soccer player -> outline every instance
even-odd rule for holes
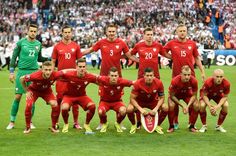
[[[12,104],[10,120],[10,122],[6,129],[13,129],[15,125],[16,116],[19,108],[19,104],[23,93],[25,93],[25,92],[20,82],[20,77],[27,74],[30,74],[38,70],[38,61],[45,61],[46,59],[41,56],[41,47],[42,49],[41,43],[37,40],[36,39],[37,32],[38,30],[38,26],[34,24],[30,24],[28,28],[27,36],[16,43],[16,46],[13,53],[10,65],[10,71],[9,80],[13,83],[15,80],[15,96],[14,100]],[[18,57],[18,71],[15,79],[14,71],[16,62]],[[31,128],[35,128],[33,124],[31,122]],[[34,113],[34,106],[33,104],[32,113]]]
[[[162,45],[153,39],[153,29],[150,27],[148,27],[144,29],[144,33],[143,40],[137,43],[131,51],[131,55],[135,55],[138,54],[139,56],[139,62],[138,79],[143,78],[144,73],[144,69],[148,67],[152,68],[154,70],[154,74],[156,78],[160,79],[159,68],[158,70],[159,62],[158,56],[159,52],[162,56],[168,57],[167,58],[171,59],[171,58],[170,54],[165,52]],[[139,112],[137,112],[137,127],[138,129],[141,127],[140,116]]]
[[[143,109],[146,108],[151,109],[150,114],[154,115],[159,112],[159,116],[158,125],[156,131],[160,134],[164,134],[161,127],[160,126],[167,114],[168,110],[168,108],[162,104],[164,104],[164,87],[162,83],[159,79],[154,76],[154,72],[152,68],[146,68],[144,72],[144,78],[139,79],[134,83],[132,91],[130,97],[130,103],[127,108],[127,112],[128,116],[129,119],[132,124],[130,132],[132,134],[136,133],[137,125],[136,127],[135,120],[135,116],[134,112],[136,111],[140,111],[140,113],[144,115],[148,114],[147,110]]]
[[[115,123],[115,127],[118,133],[119,132],[123,132],[122,128],[121,128],[120,124],[123,120],[125,118],[126,112],[126,107],[122,101],[121,96],[122,98],[123,92],[123,88],[126,87],[130,87],[133,83],[132,81],[124,79],[119,77],[118,71],[116,67],[112,67],[109,72],[109,76],[102,76],[98,78],[100,101],[98,109],[98,112],[102,126],[100,132],[106,132],[108,127],[106,111],[107,113],[110,109],[115,111],[117,115],[116,114],[117,119]]]
[[[153,39],[153,32],[152,28],[148,27],[144,29],[144,33],[143,40],[137,43],[131,51],[131,55],[136,55],[138,52],[139,58],[139,62],[140,64],[138,72],[138,79],[141,78],[143,78],[144,73],[144,69],[148,67],[152,68],[154,71],[154,73],[155,77],[160,79],[160,76],[158,66],[159,63],[158,58],[158,54],[160,54],[171,59],[171,58],[170,54],[166,53],[164,50],[162,45]]]
[[[187,27],[183,24],[179,24],[176,29],[177,39],[174,39],[168,42],[164,47],[165,51],[168,52],[170,51],[171,53],[173,63],[172,66],[172,78],[173,78],[181,73],[181,69],[184,65],[188,65],[190,67],[191,71],[191,75],[195,76],[194,67],[194,62],[199,67],[201,74],[201,75],[203,82],[205,78],[205,72],[201,62],[200,56],[198,52],[197,47],[195,42],[187,38]],[[175,129],[178,129],[178,116],[179,108],[178,105],[175,109],[175,120],[174,118],[175,125]]]
[[[108,76],[109,72],[109,69],[114,66],[115,67],[117,68],[118,72],[120,77],[122,77],[121,70],[120,60],[122,56],[122,53],[124,53],[128,58],[133,60],[134,61],[138,62],[138,59],[130,55],[129,49],[127,45],[121,38],[117,38],[117,26],[113,24],[111,24],[106,27],[106,35],[107,37],[98,41],[91,47],[90,48],[83,51],[83,55],[85,55],[94,51],[98,51],[100,48],[101,52],[102,60],[101,66],[100,75],[104,76]]]
[[[198,83],[195,77],[191,75],[191,69],[188,65],[184,65],[181,70],[181,74],[173,78],[169,87],[169,96],[168,100],[169,110],[169,122],[170,126],[168,130],[166,131],[170,133],[174,131],[174,118],[175,114],[174,109],[176,105],[180,106],[182,109],[184,114],[190,113],[189,114],[189,120],[190,124],[189,129],[192,132],[197,132],[197,130],[194,125],[195,125],[198,115],[198,111],[199,107],[198,106],[197,93],[198,87]],[[179,101],[182,100],[188,105],[186,106]]]
[[[51,86],[57,78],[58,80],[62,74],[62,72],[54,72],[53,70],[51,61],[45,61],[42,65],[42,70],[37,71],[31,74],[28,74],[21,77],[20,80],[23,87],[26,92],[26,103],[25,114],[26,128],[24,131],[25,135],[26,134],[30,133],[31,129],[30,126],[32,114],[32,107],[38,98],[39,97],[43,98],[46,103],[51,105],[53,111],[54,111],[51,116],[52,124],[51,131],[55,133],[60,132],[55,127],[57,120],[56,116],[55,115],[55,107],[57,106],[57,102],[55,97],[51,88]],[[27,86],[27,82],[32,82],[28,87]]]
[[[75,68],[76,68],[76,60],[78,60],[82,55],[80,50],[80,46],[75,42],[72,41],[72,28],[68,25],[66,25],[62,27],[62,40],[54,46],[53,52],[52,55],[52,61],[54,68],[57,61],[58,72],[59,71],[64,69]],[[60,111],[60,106],[63,96],[64,92],[66,89],[67,82],[65,80],[61,79],[56,81],[56,88],[57,96],[58,108],[57,106],[58,117],[59,119]],[[72,108],[74,123],[73,128],[79,129],[83,129],[82,128],[79,124],[78,120],[79,112],[78,110],[79,106],[77,105],[73,105]]]
[[[86,95],[86,91],[85,89],[89,83],[96,83],[97,81],[97,76],[87,73],[86,68],[86,60],[82,58],[78,60],[76,70],[67,73],[63,75],[63,78],[68,81],[66,90],[64,93],[63,99],[61,104],[62,110],[62,116],[64,121],[64,125],[62,131],[63,133],[67,133],[68,131],[69,126],[68,121],[69,114],[68,112],[71,106],[76,104],[81,106],[86,112],[87,110],[86,121],[84,127],[86,131],[86,133],[92,133],[92,129],[91,129],[89,124],[91,119],[93,118],[95,111],[95,105],[93,101]]]
[[[206,116],[207,116],[206,109],[207,105],[209,109],[211,114],[211,115],[216,116],[219,109],[221,109],[218,119],[218,121],[215,130],[225,133],[226,131],[222,126],[223,123],[228,113],[228,95],[230,92],[230,83],[224,76],[224,71],[220,69],[216,69],[213,73],[213,76],[207,79],[202,87],[200,91],[200,117],[203,125],[201,129],[198,131],[203,132],[207,131]],[[217,105],[213,105],[210,101],[211,99],[214,100]]]

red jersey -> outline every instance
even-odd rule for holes
[[[52,58],[52,59],[56,59],[58,62],[58,70],[61,70],[71,68],[76,68],[76,60],[82,57],[81,51],[80,50],[80,46],[75,42],[73,42],[73,41],[68,44],[66,44],[61,41],[55,45],[53,49]]]
[[[135,55],[137,52],[139,56],[139,64],[138,78],[142,78],[144,76],[144,72],[145,68],[149,67],[153,69],[155,77],[159,78],[160,79],[159,71],[158,66],[158,54],[164,55],[163,48],[163,46],[157,42],[153,42],[152,45],[146,45],[145,41],[141,41],[135,45],[131,52],[132,55]]]
[[[230,82],[224,78],[221,84],[217,85],[214,82],[214,81],[213,77],[211,77],[207,79],[204,83],[200,91],[200,94],[203,98],[204,92],[208,98],[211,99],[219,98],[219,97],[221,98],[230,93]]]
[[[33,82],[29,85],[28,89],[38,91],[44,91],[48,89],[51,89],[51,86],[55,81],[56,80],[62,76],[62,72],[57,72],[53,71],[51,75],[48,79],[43,78],[43,73],[40,69],[39,71],[37,71],[31,74],[25,76],[25,82]]]
[[[119,74],[120,78],[122,76],[121,72],[121,68],[120,61],[122,53],[126,53],[130,50],[129,49],[127,45],[122,39],[118,38],[115,41],[111,42],[106,39],[102,39],[93,45],[93,49],[94,51],[98,51],[100,48],[101,52],[102,59],[100,75],[105,76],[107,76],[109,73],[110,68],[114,66],[115,67],[118,69]]]
[[[89,83],[96,83],[97,79],[97,76],[94,75],[89,73],[86,73],[84,77],[78,77],[77,72],[78,71],[70,71],[72,72],[68,72],[64,74],[63,73],[63,77],[67,82],[67,89],[64,93],[64,95],[67,95],[75,97],[81,96],[85,96],[86,95],[86,91],[85,89]]]
[[[194,77],[195,76],[194,67],[194,58],[197,58],[199,55],[196,44],[195,42],[191,40],[187,40],[186,42],[180,42],[179,40],[175,39],[173,40],[172,40],[165,45],[164,48],[166,52],[171,51],[171,52],[173,63],[172,78],[180,74],[182,66],[187,65],[191,68],[191,73]]]
[[[158,101],[158,97],[160,96],[164,96],[164,87],[162,82],[158,78],[154,78],[154,79],[151,85],[149,86],[146,85],[144,78],[141,78],[136,81],[133,86],[132,93],[133,94],[137,95],[137,96],[136,100],[140,102],[149,103],[153,102],[154,101]]]
[[[117,82],[118,83],[114,85],[110,84],[110,78],[107,76],[102,76],[98,78],[99,87],[99,91],[100,99],[101,101],[110,102],[114,102],[123,100],[121,98],[124,93],[123,92],[123,88],[126,87],[130,87],[133,83],[132,81],[120,78],[118,78]]]
[[[171,85],[169,87],[169,93],[174,93],[174,94],[178,99],[182,99],[188,96],[192,96],[193,94],[197,92],[198,88],[198,84],[197,79],[193,76],[191,76],[189,82],[182,82],[181,79],[181,75],[177,75],[179,76],[174,77],[171,82]]]

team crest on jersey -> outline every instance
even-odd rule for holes
[[[70,81],[70,83],[76,83],[74,81]]]
[[[39,50],[39,47],[37,46],[34,47],[36,48],[34,49]]]
[[[150,98],[152,96],[149,94],[147,94],[147,97]]]
[[[75,49],[73,48],[70,50],[73,52],[75,52]]]
[[[114,46],[117,48],[115,49],[119,49],[119,45]]]
[[[174,46],[174,49],[178,48],[176,47],[178,46]]]
[[[86,85],[89,83],[86,81],[83,83]]]
[[[219,90],[220,93],[223,93],[223,90]]]
[[[193,87],[188,87],[188,89],[191,89]]]
[[[155,53],[157,49],[155,48],[153,48],[153,50]]]
[[[118,91],[121,87],[119,86],[117,86]]]
[[[153,93],[156,93],[157,91],[158,90],[153,90]]]
[[[188,49],[191,50],[193,48],[190,46],[188,46]]]
[[[37,85],[41,85],[41,83],[36,83]]]

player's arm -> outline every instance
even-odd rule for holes
[[[139,63],[139,60],[136,56],[132,55],[131,54],[131,50],[130,50],[126,53],[124,54],[131,60],[137,63]]]
[[[184,109],[184,112],[185,114],[188,113],[189,107],[193,104],[196,99],[197,101],[197,92],[194,92],[189,101],[187,105]]]
[[[198,66],[201,73],[201,77],[203,82],[205,81],[206,75],[205,77],[205,72],[200,59],[200,56],[196,56],[198,57],[195,57],[195,62],[197,66]]]
[[[10,68],[9,69],[10,73],[9,78],[10,82],[12,82],[13,83],[15,79],[14,73],[16,60],[20,53],[21,47],[20,49],[20,44],[19,41],[16,45],[16,47],[15,47],[13,52],[11,61],[10,62]]]
[[[164,96],[165,95],[161,96],[158,98],[158,102],[156,106],[151,112],[152,115],[155,115],[161,106],[164,102],[165,99]]]
[[[183,108],[185,107],[180,103],[180,102],[177,97],[176,97],[174,92],[170,92],[170,97],[173,102]]]
[[[216,113],[218,109],[222,107],[222,106],[228,99],[228,95],[224,95],[224,97],[222,97],[218,104],[215,106],[214,107],[214,111],[211,113]]]
[[[130,103],[137,109],[142,113],[140,114],[146,115],[148,112],[144,109],[141,107],[140,106],[137,102],[136,100],[137,96],[138,95],[136,95],[132,93],[131,92],[130,99]]]
[[[86,55],[94,51],[93,48],[94,47],[89,47],[91,48],[86,49],[81,52],[83,57],[85,55]]]
[[[20,79],[20,81],[24,90],[27,91],[28,89],[27,84],[26,86],[25,76],[21,76]]]

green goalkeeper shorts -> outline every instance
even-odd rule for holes
[[[25,93],[25,90],[24,90],[20,81],[20,77],[25,75],[30,74],[38,70],[21,70],[19,69],[16,76],[15,85],[15,94],[21,94]],[[31,82],[27,82],[27,87],[30,83]]]

